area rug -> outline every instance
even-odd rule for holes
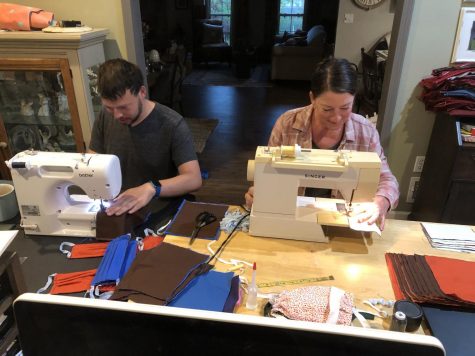
[[[211,134],[218,124],[220,120],[209,118],[190,118],[186,117],[185,120],[192,134],[194,142],[195,150],[198,153],[202,153],[206,145],[207,141]]]
[[[218,64],[216,65],[210,65],[209,68],[202,67],[194,68],[188,76],[183,80],[183,85],[200,86],[210,85],[215,86],[253,87],[272,87],[272,83],[270,80],[270,70],[269,65],[258,65],[251,69],[250,78],[239,78],[235,76],[234,69],[227,64]]]

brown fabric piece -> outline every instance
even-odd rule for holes
[[[411,299],[409,294],[408,293],[408,289],[409,291],[408,285],[401,270],[399,262],[397,258],[397,254],[389,254],[391,259],[393,268],[397,278],[401,291],[407,299]]]
[[[447,294],[441,289],[438,281],[427,260],[428,256],[387,253],[386,255],[390,262],[397,280],[398,287],[405,297],[415,303],[441,305],[449,306],[467,309],[475,309],[475,304],[469,300],[464,300],[452,294]]]
[[[134,229],[145,222],[150,215],[150,211],[145,207],[132,214],[124,213],[126,214],[108,216],[105,211],[99,211],[96,216],[96,239],[109,241],[119,236],[129,233],[135,238]]]
[[[184,200],[184,201],[173,221],[165,233],[178,236],[191,236],[196,224],[195,219],[198,214],[206,211],[216,216],[217,220],[214,222],[200,229],[196,238],[210,239],[214,239],[219,231],[220,223],[229,207],[228,205],[191,202]]]
[[[158,246],[150,250],[140,252],[136,257],[129,270],[120,282],[111,298],[113,300],[126,300],[130,298],[135,301],[149,300],[149,302],[156,300],[155,304],[163,305],[168,299],[183,289],[194,276],[189,276],[191,271],[194,275],[202,270],[196,268],[205,263],[209,256],[195,252],[191,250],[166,243],[163,243]]]

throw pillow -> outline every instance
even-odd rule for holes
[[[203,24],[203,44],[207,44],[222,43],[223,41],[223,26],[206,24]]]

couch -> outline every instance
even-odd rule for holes
[[[323,26],[317,25],[311,28],[307,33],[306,37],[294,37],[286,40],[285,42],[273,45],[272,54],[271,79],[294,80],[310,80],[317,63],[323,59],[326,53],[326,32]]]

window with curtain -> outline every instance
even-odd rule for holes
[[[223,24],[224,39],[229,45],[230,43],[231,19],[231,0],[209,0],[209,10],[210,18],[213,19],[221,20]]]
[[[305,0],[280,0],[279,21],[279,34],[283,34],[285,31],[289,33],[293,33],[297,30],[302,29],[303,25],[303,20],[305,4]]]

